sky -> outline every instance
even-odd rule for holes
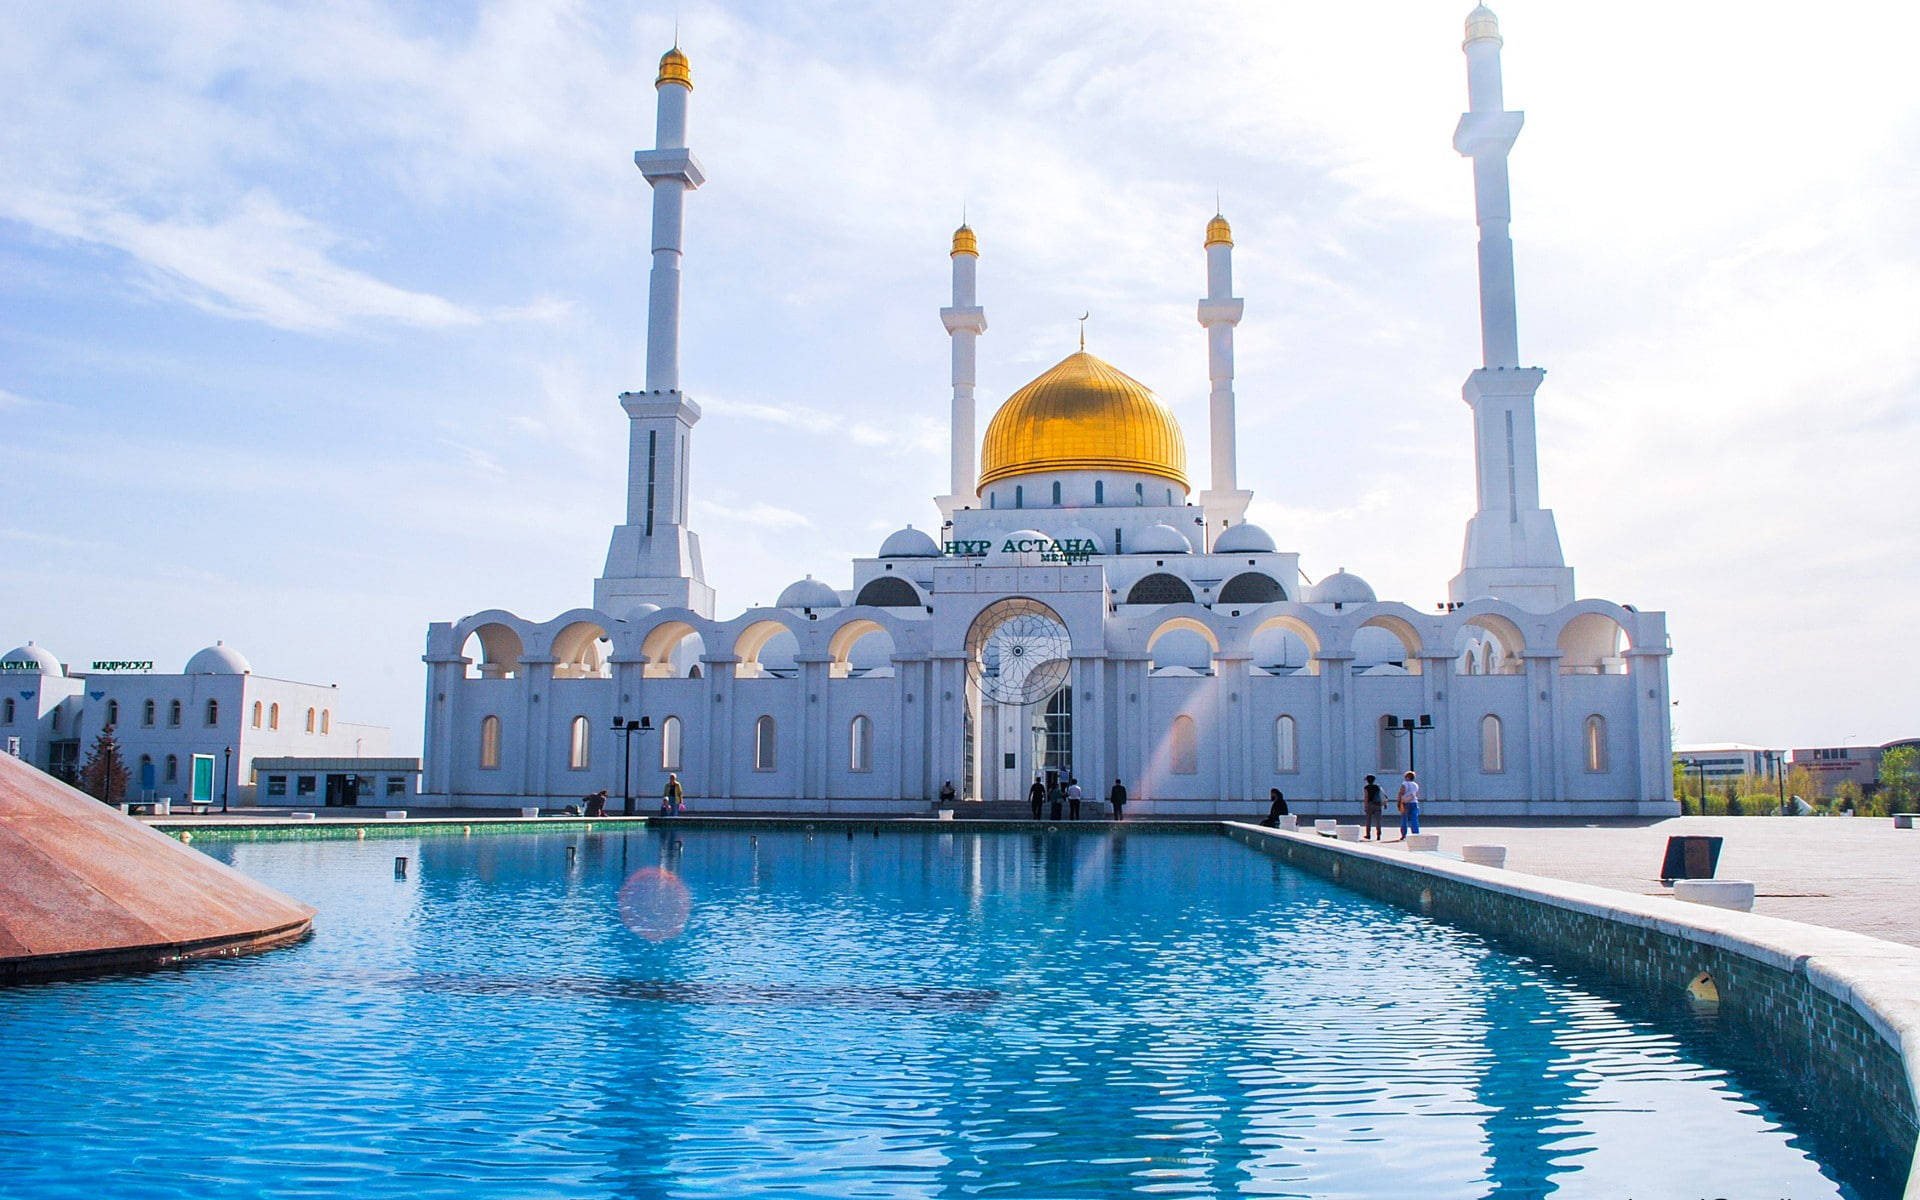
[[[221,638],[267,676],[341,684],[345,717],[392,726],[398,753],[419,749],[427,624],[498,606],[540,621],[589,602],[625,492],[625,419],[615,397],[643,381],[649,193],[630,156],[652,144],[654,67],[677,33],[694,69],[689,141],[709,181],[687,201],[681,383],[706,413],[693,435],[692,513],[722,617],[765,602],[804,573],[849,587],[850,563],[905,523],[936,529],[947,460],[949,238],[963,211],[981,241],[980,428],[998,401],[1072,350],[1083,310],[1089,349],[1155,389],[1184,423],[1192,477],[1206,479],[1203,230],[1217,203],[1235,228],[1240,475],[1259,521],[1313,578],[1343,566],[1419,609],[1444,599],[1473,502],[1470,417],[1458,389],[1479,358],[1470,166],[1449,145],[1465,96],[1461,2],[969,3],[222,2],[0,8],[0,557],[0,644],[33,640],[69,661],[153,659],[166,671]],[[1513,0],[1501,5],[1507,104],[1528,114],[1511,160],[1522,359],[1549,371],[1538,398],[1541,480],[1580,592],[1669,614],[1676,741],[1839,746],[1920,734],[1911,616],[1920,586],[1920,92],[1910,80],[1920,9],[1887,3],[1616,6]]]

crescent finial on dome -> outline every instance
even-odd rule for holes
[[[691,77],[689,59],[676,45],[662,56],[656,81],[656,87],[669,82],[679,83],[690,91],[693,87]]]

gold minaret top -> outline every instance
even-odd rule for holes
[[[669,82],[678,83],[691,90],[692,86],[689,60],[676,45],[662,56],[656,81],[656,87]]]
[[[962,254],[972,255],[977,257],[979,253],[975,233],[968,225],[964,224],[954,231],[950,256]]]
[[[1225,217],[1217,213],[1207,224],[1204,246],[1209,248],[1217,244],[1233,246],[1231,227]]]

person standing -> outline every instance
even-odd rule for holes
[[[1413,770],[1406,771],[1397,796],[1398,805],[1401,816],[1400,840],[1405,840],[1409,830],[1417,835],[1420,831],[1420,788]]]
[[[679,815],[684,813],[683,789],[677,777],[677,773],[671,773],[663,793],[661,815]]]
[[[1034,781],[1029,790],[1028,797],[1031,811],[1032,819],[1036,821],[1042,819],[1044,805],[1046,797],[1046,788],[1040,776],[1036,774]]]
[[[1069,777],[1066,790],[1066,794],[1068,802],[1068,819],[1076,821],[1080,818],[1080,813],[1083,796],[1083,791],[1075,778]]]
[[[1108,800],[1111,807],[1111,819],[1117,822],[1123,819],[1123,809],[1128,799],[1127,792],[1120,779],[1117,777],[1109,794]]]
[[[1363,810],[1365,826],[1362,840],[1383,840],[1382,820],[1383,804],[1383,789],[1376,783],[1374,775],[1368,774],[1365,778],[1365,784],[1363,790]]]
[[[1054,821],[1062,820],[1062,813],[1065,789],[1056,776],[1046,789],[1049,806],[1050,819]]]

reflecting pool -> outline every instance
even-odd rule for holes
[[[669,831],[210,844],[206,851],[320,908],[314,938],[293,949],[163,973],[0,989],[0,1196],[672,1197],[757,1195],[1094,1197],[1129,1193],[1337,1197],[1630,1196],[1872,1197],[1898,1188],[1865,1179],[1750,1087],[1755,1072],[1699,1028],[1653,1022],[1570,976],[1496,951],[1475,936],[1338,888],[1213,833],[856,833],[825,825],[810,832]]]

